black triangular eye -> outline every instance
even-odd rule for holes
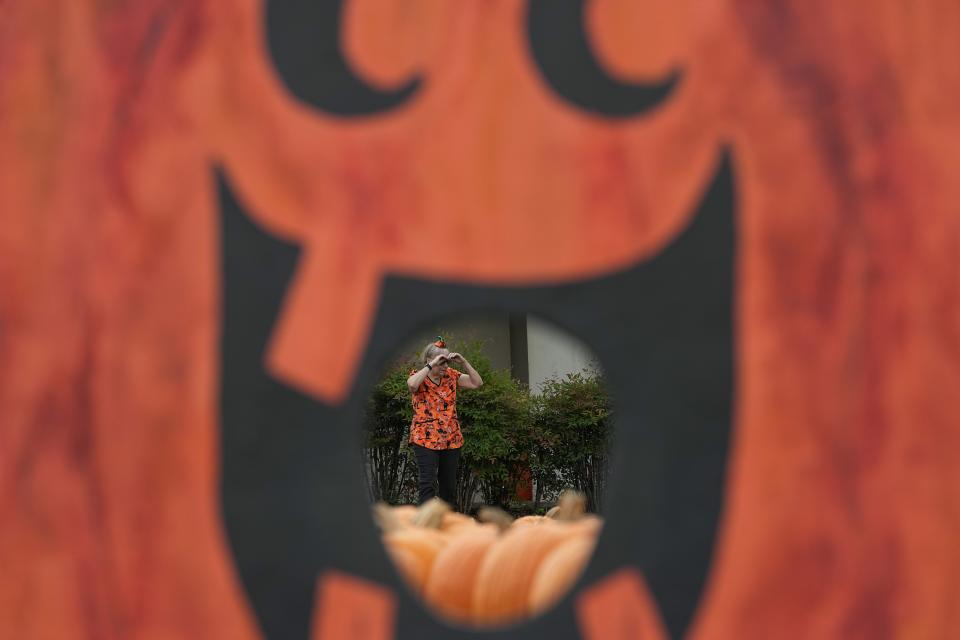
[[[287,87],[298,99],[332,115],[345,116],[373,115],[395,109],[409,101],[421,84],[420,78],[414,78],[403,87],[393,91],[386,91],[373,88],[354,75],[342,53],[340,34],[343,0],[274,0],[266,2],[267,43],[276,71]]]
[[[662,84],[646,85],[623,83],[609,76],[596,59],[590,47],[584,25],[585,0],[529,0],[527,27],[532,55],[545,81],[558,96],[588,112],[612,118],[620,118],[638,115],[658,106],[668,98],[681,76],[677,71]]]

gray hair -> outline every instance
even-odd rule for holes
[[[421,360],[426,363],[433,359],[435,356],[445,352],[449,353],[449,350],[444,347],[439,347],[434,343],[429,343],[422,352]]]

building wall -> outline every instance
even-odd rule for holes
[[[545,381],[552,377],[562,377],[569,373],[599,370],[599,364],[590,349],[577,338],[548,322],[533,316],[527,316],[527,344],[529,380],[532,393],[539,393]]]

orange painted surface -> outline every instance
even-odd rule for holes
[[[579,627],[584,640],[665,640],[667,634],[655,603],[637,569],[626,567],[596,583],[577,595],[575,605]]]
[[[382,586],[343,573],[330,571],[319,579],[311,636],[315,640],[361,639],[366,640],[391,640],[395,637],[396,597],[391,591]]]
[[[960,8],[953,0],[859,2],[707,0],[672,3],[594,0],[589,24],[595,48],[607,67],[623,77],[656,78],[680,64],[686,76],[669,102],[649,117],[612,123],[584,115],[553,96],[533,70],[524,46],[521,1],[417,2],[418,20],[403,21],[393,37],[377,38],[388,27],[347,18],[345,48],[371,80],[395,84],[414,68],[429,80],[416,100],[394,115],[348,122],[313,112],[286,94],[265,58],[257,2],[120,2],[11,0],[3,4],[0,37],[0,537],[0,614],[15,638],[257,637],[226,547],[217,504],[218,227],[211,169],[220,162],[255,220],[306,249],[269,352],[269,370],[293,386],[334,402],[349,389],[384,273],[491,284],[556,282],[617,271],[663,246],[682,225],[712,172],[721,140],[732,144],[739,180],[736,416],[728,493],[716,559],[692,635],[698,638],[770,638],[786,627],[799,638],[947,637],[959,627],[960,523],[960,203],[960,68],[955,64]],[[357,1],[347,16],[372,10]]]

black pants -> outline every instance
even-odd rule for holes
[[[419,476],[419,503],[422,504],[436,495],[435,484],[439,484],[439,497],[452,506],[456,507],[456,494],[457,472],[460,454],[460,449],[433,450],[419,445],[412,444],[418,466]]]

